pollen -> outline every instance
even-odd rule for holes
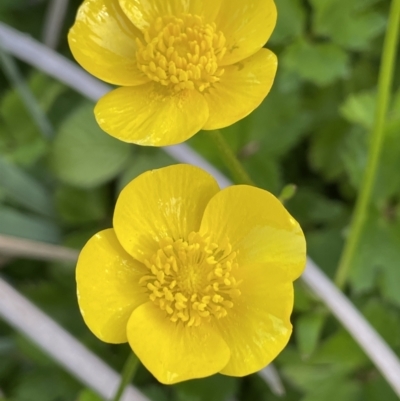
[[[240,282],[235,279],[234,274],[238,267],[236,260],[237,252],[233,251],[228,239],[219,244],[212,243],[208,237],[201,236],[198,232],[191,232],[186,240],[181,239],[175,240],[168,237],[161,240],[157,251],[151,258],[146,260],[145,264],[149,272],[140,279],[139,283],[147,288],[150,300],[162,310],[163,310],[172,322],[182,322],[188,326],[198,326],[205,321],[209,321],[214,318],[221,319],[228,315],[229,311],[234,305],[234,300],[241,295]]]
[[[200,16],[188,14],[184,14],[179,17],[172,16],[158,17],[150,28],[144,32],[143,40],[136,39],[137,47],[137,58],[138,68],[152,80],[164,86],[173,88],[174,91],[179,92],[185,89],[195,89],[202,92],[219,81],[225,70],[218,65],[226,53],[226,39],[222,32],[217,31],[215,23],[206,24]]]

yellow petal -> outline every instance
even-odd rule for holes
[[[183,13],[189,13],[197,15],[204,16],[206,22],[212,22],[217,14],[221,0],[205,0],[201,1],[185,0],[119,0],[119,4],[129,18],[140,30],[146,30],[157,17],[169,16],[171,15],[179,17]]]
[[[112,229],[108,229],[100,232],[91,238],[82,250],[77,264],[76,275],[79,307],[86,324],[95,335],[103,341],[111,343],[122,343],[127,341],[126,328],[129,317],[135,308],[149,299],[145,289],[138,284],[139,279],[148,271],[143,265],[136,261],[122,249]]]
[[[236,278],[244,280],[240,285],[241,295],[234,299],[234,305],[225,318],[215,321],[223,338],[231,351],[231,357],[227,365],[220,373],[233,376],[244,376],[260,370],[270,363],[282,350],[286,346],[292,331],[292,326],[290,322],[290,317],[293,307],[293,284],[288,279],[285,273],[271,265],[256,264],[252,265],[239,266],[240,271]]]
[[[270,193],[261,189],[244,185],[228,187],[216,194],[210,201],[206,207],[201,225],[200,233],[204,235],[209,233],[212,239],[217,243],[228,237],[234,251],[239,251],[238,258],[239,267],[255,263],[265,263],[283,271],[292,280],[298,278],[304,269],[306,256],[306,246],[303,233],[299,225],[287,211],[279,200]]]
[[[275,55],[270,51],[266,49],[262,49],[254,55],[234,65],[225,67],[225,72],[222,76],[220,82],[216,83],[204,96],[209,106],[209,118],[203,129],[209,130],[222,128],[230,125],[245,117],[257,108],[270,91],[274,80],[277,68],[277,60]]]
[[[166,236],[171,237],[175,240],[187,238],[188,234],[199,229],[202,216],[207,203],[219,190],[218,185],[212,176],[197,167],[181,164],[146,172],[133,180],[123,189],[117,201],[114,214],[114,226],[118,239],[125,250],[135,258],[142,262],[153,255],[158,248],[158,241]]]
[[[120,8],[117,0],[86,0],[79,9],[74,26],[70,30],[68,38],[70,48],[75,58],[82,67],[100,79],[116,85],[138,85],[149,81],[148,77],[143,74],[137,67],[135,38],[143,36],[127,18]]]
[[[217,29],[223,32],[227,41],[226,45],[227,49],[226,54],[220,65],[231,65],[252,55],[264,46],[271,35],[275,26],[277,18],[277,14],[276,7],[273,0],[223,0],[216,19]]]
[[[100,127],[109,134],[125,142],[146,146],[166,146],[184,142],[200,130],[208,119],[209,112],[207,103],[202,95],[194,90],[185,90],[178,93],[172,93],[157,84],[150,83],[135,87],[123,87],[112,91],[100,99],[95,108],[95,116]]]
[[[198,327],[186,327],[181,323],[172,323],[166,315],[166,312],[162,311],[152,303],[148,302],[142,305],[134,311],[128,323],[128,337],[129,343],[135,353],[147,369],[161,382],[165,384],[171,384],[190,379],[205,377],[218,372],[228,363],[230,351],[218,332],[208,324],[203,324]]]

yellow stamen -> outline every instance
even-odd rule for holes
[[[224,72],[223,68],[219,67],[219,63],[222,59],[226,51],[226,40],[222,32],[216,30],[216,23],[208,24],[204,23],[201,17],[189,14],[183,14],[179,18],[174,16],[159,17],[155,22],[144,34],[144,41],[137,39],[137,60],[139,69],[145,73],[150,79],[164,86],[171,87],[176,92],[186,89],[195,89],[202,92],[219,81]]]
[[[211,242],[208,237],[203,237],[199,233],[191,232],[186,240],[180,239],[175,241],[171,238],[164,238],[159,243],[159,249],[150,259],[145,261],[145,265],[150,271],[140,279],[139,283],[148,289],[150,299],[163,310],[172,322],[180,321],[189,326],[197,326],[213,317],[219,319],[227,316],[228,310],[234,307],[234,299],[241,295],[241,290],[237,287],[241,284],[233,277],[239,268],[236,261],[237,252],[232,251],[232,247],[227,239],[219,245]]]

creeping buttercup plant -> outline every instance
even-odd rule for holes
[[[394,369],[382,374],[357,343],[365,330],[349,333],[340,321],[347,309],[332,317],[329,302],[323,306],[303,284],[314,278],[310,269],[298,280],[304,266],[304,232],[309,256],[343,291],[394,352],[400,356],[399,201],[400,197],[399,76],[396,55],[400,14],[400,0],[276,0],[276,9],[271,1],[102,1],[69,0],[57,51],[79,63],[97,78],[113,85],[104,100],[123,90],[136,93],[111,107],[99,118],[96,105],[83,97],[96,101],[106,86],[89,79],[63,57],[34,43],[43,27],[53,26],[52,6],[63,2],[0,0],[0,36],[6,35],[0,50],[0,249],[5,235],[10,246],[20,237],[37,241],[33,250],[15,251],[13,259],[0,257],[0,287],[5,280],[124,377],[118,392],[93,370],[74,364],[74,377],[41,351],[6,322],[30,322],[14,302],[15,314],[3,315],[4,293],[0,294],[0,399],[26,401],[98,401],[102,399],[84,387],[90,383],[106,399],[118,400],[129,381],[146,397],[155,401],[321,401],[396,401]],[[188,146],[160,149],[152,140],[183,142],[190,146],[239,185],[219,188],[209,174],[195,166],[170,164],[188,162]],[[47,242],[78,250],[60,253],[74,258],[70,263],[35,261]],[[46,329],[50,341],[43,342],[40,318],[25,331],[34,341],[53,349],[58,337]],[[253,63],[247,74],[242,67],[264,54],[272,62]],[[223,89],[220,103],[211,105],[206,96]],[[205,121],[205,114],[225,123],[220,130]],[[3,49],[28,63],[11,65]],[[135,146],[137,134],[151,139],[150,146]],[[9,39],[5,23],[34,37],[27,39],[13,30]],[[225,63],[229,50],[240,53],[241,60]],[[368,352],[380,355],[376,342],[364,344]],[[78,79],[80,94],[59,82],[68,82],[75,88]],[[146,102],[137,95],[151,86]],[[19,50],[20,41],[32,47],[22,54]],[[183,108],[185,101],[208,107]],[[116,139],[125,127],[127,138]],[[134,82],[139,73],[147,82]],[[271,382],[274,367],[278,376]],[[331,299],[327,292],[321,299]]]
[[[230,0],[157,0],[153,1],[129,0],[85,0],[78,12],[75,23],[68,35],[71,51],[78,62],[96,77],[121,87],[112,91],[100,99],[95,109],[96,118],[100,126],[109,134],[123,141],[148,146],[166,146],[183,142],[202,129],[213,130],[229,126],[251,113],[263,100],[271,88],[277,68],[277,57],[269,50],[263,48],[271,34],[276,22],[276,9],[273,0],[234,1]]]
[[[305,240],[299,225],[276,198],[268,192],[254,187],[239,185],[220,190],[214,179],[201,169],[187,165],[176,165],[144,173],[128,184],[119,195],[114,214],[113,228],[100,232],[90,239],[80,254],[77,267],[77,284],[79,305],[86,324],[100,340],[112,343],[129,342],[134,352],[159,381],[170,384],[185,380],[204,377],[218,372],[233,376],[244,376],[262,369],[275,358],[287,343],[293,330],[290,321],[293,304],[293,281],[299,277],[305,266]]]

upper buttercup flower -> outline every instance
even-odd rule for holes
[[[273,194],[257,188],[241,185],[220,190],[214,179],[201,169],[187,165],[175,165],[142,174],[128,184],[121,193],[116,204],[112,229],[101,231],[89,240],[80,254],[76,271],[79,304],[84,320],[94,334],[103,341],[111,343],[127,342],[145,366],[159,381],[169,384],[189,379],[204,377],[218,372],[233,376],[243,376],[259,370],[271,362],[285,346],[291,334],[290,316],[293,305],[293,281],[302,273],[305,263],[305,239],[299,226]]]
[[[87,70],[98,78],[121,87],[112,91],[100,99],[95,109],[96,118],[103,130],[121,140],[141,145],[160,146],[171,145],[185,141],[201,129],[212,130],[228,126],[245,117],[259,105],[271,88],[277,67],[276,57],[271,51],[262,48],[270,36],[276,23],[276,10],[273,0],[85,0],[78,12],[76,21],[69,34],[69,44],[75,59]]]

